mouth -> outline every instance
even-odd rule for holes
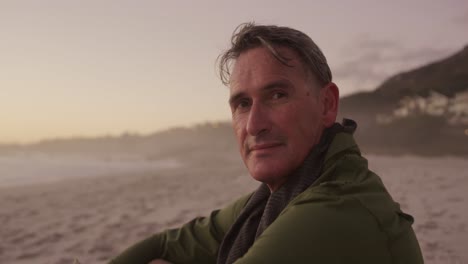
[[[281,143],[261,143],[263,144],[258,144],[254,145],[249,148],[249,152],[257,152],[268,151],[272,149],[276,148],[282,145]]]

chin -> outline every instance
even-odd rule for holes
[[[252,168],[248,168],[252,178],[260,182],[267,184],[273,184],[276,182],[281,182],[288,174],[287,172],[288,170],[279,166],[275,166],[269,165],[269,166],[265,164],[264,166],[258,166],[258,165]]]

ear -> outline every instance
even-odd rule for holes
[[[331,82],[321,89],[322,107],[323,105],[322,119],[325,127],[329,127],[333,125],[336,121],[338,110],[339,94],[339,90],[336,84]]]

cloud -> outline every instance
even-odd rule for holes
[[[357,38],[355,43],[352,45],[356,48],[359,48],[369,50],[374,50],[391,49],[400,48],[401,46],[400,44],[393,40],[383,39],[374,39],[369,36],[370,35],[363,34]]]
[[[407,71],[450,55],[450,50],[439,48],[430,47],[414,48],[408,48],[401,44],[392,40],[378,39],[373,39],[367,36],[361,36],[356,42],[349,47],[342,54],[343,62],[333,69],[334,78],[340,82],[344,82],[354,87],[349,87],[348,90],[371,90],[375,88],[386,79],[393,75],[403,71]]]
[[[468,26],[468,10],[465,10],[465,12],[454,18],[453,21],[456,25],[460,26],[466,29],[466,26]]]
[[[336,78],[347,79],[378,79],[384,76],[377,70],[378,66],[384,59],[384,57],[381,53],[372,51],[373,52],[366,52],[359,55],[358,57],[348,60],[333,70],[333,72]]]

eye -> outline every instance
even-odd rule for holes
[[[278,99],[282,99],[280,98],[286,97],[287,94],[283,92],[274,92],[272,95],[272,99],[276,100]]]
[[[240,100],[238,104],[238,108],[245,108],[249,106],[250,106],[250,104],[249,100],[245,99],[241,100]]]
[[[234,106],[234,109],[238,111],[242,111],[249,107],[250,107],[251,103],[249,99],[246,98],[238,100]]]

